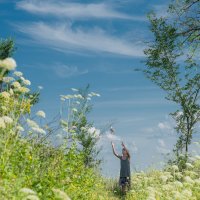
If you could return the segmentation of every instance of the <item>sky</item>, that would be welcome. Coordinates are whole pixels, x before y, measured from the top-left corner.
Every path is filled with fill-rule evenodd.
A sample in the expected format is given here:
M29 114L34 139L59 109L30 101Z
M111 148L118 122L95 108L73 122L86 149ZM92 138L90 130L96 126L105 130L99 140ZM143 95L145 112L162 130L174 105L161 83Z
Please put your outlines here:
M38 86L43 86L39 103L35 106L35 110L44 110L49 120L59 112L61 94L71 94L71 88L83 88L89 83L92 91L99 93L101 97L95 98L92 102L94 106L89 118L93 122L95 127L101 129L112 123L115 130L115 136L107 132L103 134L98 145L102 145L102 150L99 156L104 159L101 167L103 176L115 177L119 175L120 161L112 154L111 141L115 143L117 152L121 154L121 140L125 143L131 154L131 167L132 171L144 170L148 167L160 167L166 159L166 153L171 152L176 141L177 136L173 129L174 123L168 114L177 109L177 105L165 100L165 93L144 76L141 72L137 72L133 69L144 67L145 58L143 51L146 47L146 42L152 38L147 17L148 12L153 10L160 16L166 15L168 0L151 1L145 0L87 0L83 1L75 0L26 0L20 1L0 0L0 38L14 38L17 49L14 55L18 66L17 70L23 72L26 78L32 82L32 89L36 91Z

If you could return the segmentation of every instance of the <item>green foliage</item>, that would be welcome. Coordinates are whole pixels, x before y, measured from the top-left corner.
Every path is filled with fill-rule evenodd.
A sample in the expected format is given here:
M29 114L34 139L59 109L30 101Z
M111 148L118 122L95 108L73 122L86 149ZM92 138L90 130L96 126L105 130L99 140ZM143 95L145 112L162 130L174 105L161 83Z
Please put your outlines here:
M148 47L144 52L147 57L146 62L146 66L144 70L142 70L146 76L148 78L166 92L166 99L174 102L178 105L179 109L172 113L170 113L176 122L176 130L180 136L175 146L174 150L178 158L180 153L185 153L185 157L187 158L188 148L191 142L193 133L195 132L195 125L200 121L200 112L199 114L200 107L199 103L200 91L200 80L199 63L196 57L195 57L198 52L198 45L194 44L194 37L200 31L195 28L199 22L197 16L192 13L194 5L197 10L194 11L198 14L199 6L199 1L177 1L169 6L168 17L158 17L153 13L149 14L150 25L150 29L153 34L153 41L149 43ZM198 37L195 38L197 42ZM189 27L190 24L193 28Z
M0 59L2 60L6 58L11 57L15 49L14 46L14 41L11 39L4 39L6 40L1 39L0 42Z
M96 159L101 149L97 147L97 143L99 139L100 130L97 130L94 126L93 128L93 123L88 121L88 115L91 111L92 109L91 98L95 96L99 96L100 95L93 92L90 92L90 88L88 84L85 88L81 89L72 89L75 93L74 95L62 96L68 103L67 108L68 106L68 113L71 113L71 119L68 115L67 123L63 124L63 126L68 129L66 130L69 132L73 132L76 134L77 142L78 142L80 147L79 151L84 153L84 162L86 167L95 167L99 165L101 161L100 159ZM70 133L69 135L68 139L69 137L70 139Z

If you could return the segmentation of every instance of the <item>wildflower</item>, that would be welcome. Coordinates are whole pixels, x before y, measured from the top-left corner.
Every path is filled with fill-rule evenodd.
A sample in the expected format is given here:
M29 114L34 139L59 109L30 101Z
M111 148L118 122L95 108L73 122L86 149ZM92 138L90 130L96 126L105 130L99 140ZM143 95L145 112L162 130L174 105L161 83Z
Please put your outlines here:
M19 131L23 132L24 130L25 129L21 126L17 126L16 129Z
M187 197L191 197L192 196L192 192L193 191L189 190L186 189L182 191L182 195Z
M192 184L195 182L190 178L192 177L189 176L185 176L184 178L185 182Z
M179 181L175 181L174 184L175 185L178 187L183 187L183 184Z
M41 129L43 128L36 127L32 127L32 130L38 133L42 134L46 134L45 130Z
M77 102L75 103L79 105L81 103L79 101L75 101Z
M40 117L45 118L46 116L45 112L41 110L36 113L36 115Z
M9 93L12 95L15 93L13 91L10 87Z
M63 191L62 191L59 189L53 189L55 188L52 189L53 191L56 195L58 197L62 199L69 200L71 200L67 194Z
M87 97L87 100L90 101L92 99L89 97Z
M6 124L9 124L13 123L13 119L7 116L3 116L2 118Z
M0 128L5 128L6 126L3 118L0 118Z
M16 88L20 88L21 86L19 82L17 81L13 82L12 85Z
M3 77L3 82L8 83L9 83L15 80L13 77Z
M8 99L9 99L10 95L8 92L5 91L0 93L3 98Z
M31 82L29 80L25 80L22 82L26 85L31 85Z
M92 134L96 131L95 127L92 127L88 129L88 133L91 134Z
M41 90L44 88L42 86L38 86L38 89Z
M77 112L79 111L75 108L73 108L72 110L73 112Z
M19 89L18 87L19 92L24 93L28 93L30 90L28 88L24 87L20 87Z
M9 70L14 70L16 67L16 63L14 59L12 58L7 58L3 60L0 60L0 67L1 67L5 69L11 71Z
M31 189L27 188L24 188L20 189L20 192L27 194L36 194L36 192Z
M179 169L177 165L173 165L172 168L174 171L178 171Z
M38 128L39 127L37 123L35 121L28 119L27 118L27 122L30 127L33 128L33 127Z
M24 76L23 75L23 73L19 71L15 71L13 74L18 77Z
M160 179L163 180L161 181L165 183L168 179L168 177L166 176L162 176L164 175L160 176Z
M186 166L189 168L193 168L194 166L190 163L186 163Z

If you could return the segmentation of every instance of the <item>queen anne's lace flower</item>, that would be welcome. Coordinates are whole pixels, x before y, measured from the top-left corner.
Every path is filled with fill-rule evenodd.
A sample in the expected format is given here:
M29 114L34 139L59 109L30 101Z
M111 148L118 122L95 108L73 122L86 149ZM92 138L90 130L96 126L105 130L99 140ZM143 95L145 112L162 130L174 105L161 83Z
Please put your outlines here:
M15 71L13 74L18 77L24 76L23 75L23 73L19 71Z
M41 110L36 113L36 115L40 117L45 118L46 116L45 112Z
M10 70L14 70L16 67L17 66L15 60L12 58L7 58L3 60L0 60L0 68L3 68L10 71Z
M8 99L10 98L10 94L8 92L4 91L5 92L1 92L0 94L3 98Z
M3 116L2 118L6 124L9 124L13 123L13 119L7 116Z

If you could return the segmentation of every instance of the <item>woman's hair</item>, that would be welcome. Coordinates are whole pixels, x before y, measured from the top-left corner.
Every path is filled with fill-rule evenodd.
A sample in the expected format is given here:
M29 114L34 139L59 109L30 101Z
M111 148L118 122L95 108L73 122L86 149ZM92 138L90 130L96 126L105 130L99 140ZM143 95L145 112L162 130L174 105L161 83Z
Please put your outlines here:
M124 148L122 148L122 152L123 151L125 150L127 153L128 158L130 159L130 156L129 151Z

